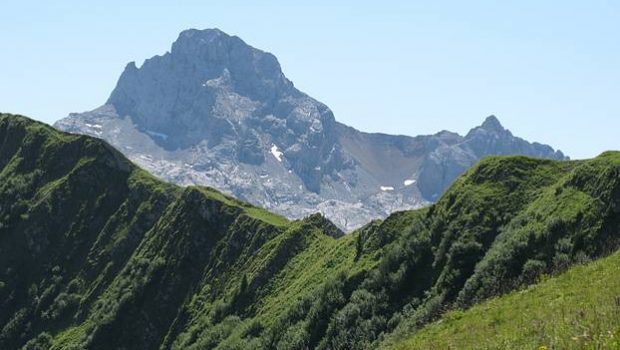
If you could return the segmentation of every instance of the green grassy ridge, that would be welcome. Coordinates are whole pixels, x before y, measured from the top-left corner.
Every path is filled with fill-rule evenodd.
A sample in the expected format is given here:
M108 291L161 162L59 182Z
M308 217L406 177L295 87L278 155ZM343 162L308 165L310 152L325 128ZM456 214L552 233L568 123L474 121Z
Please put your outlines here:
M399 339L393 344L384 346L385 349L538 349L620 349L620 281L617 277L620 272L620 252L583 266L574 267L558 276L550 278L544 277L539 284L485 302L465 311L449 311L440 320L425 327L405 339Z
M375 347L398 336L406 335L442 315L443 310L466 307L537 281L538 275L559 273L572 265L608 254L618 246L620 175L620 153L610 152L588 161L548 161L515 156L486 158L459 178L436 204L420 210L399 212L345 236L320 215L293 222L205 187L182 188L159 181L138 168L101 140L62 133L22 117L3 114L0 118L0 242L0 348L55 349L247 349L359 349Z
M249 259L264 245L291 225L286 219L227 196L209 188L191 187L183 189L157 180L132 164L103 141L59 132L45 125L20 116L0 115L2 177L0 244L0 292L5 300L0 305L0 347L17 348L32 338L30 345L40 342L44 348L99 348L103 345L156 348L163 340L179 335L184 310L198 291L205 288L218 298L209 302L224 302L235 295L240 279L231 267ZM299 235L309 242L320 239L327 247L334 239L324 234L306 235L307 227L302 227ZM264 283L286 266L287 260L273 264L269 255L264 262L274 270L266 274ZM239 252L230 253L231 242L237 242ZM248 269L249 277L266 266L257 265L256 270ZM148 335L141 329L152 329Z
M238 260L230 271L244 271L236 274L238 286L242 283L239 277L247 279L247 292L242 294L248 304L243 311L227 317L223 321L234 319L234 325L220 345L225 347L225 343L246 344L242 340L244 331L253 325L258 325L262 328L270 328L277 319L291 308L295 301L313 293L332 273L337 273L348 267L352 267L354 258L351 239L336 240L314 227L308 227L304 222L298 222L281 234L269 241L257 251ZM207 299L206 291L197 295L190 308L196 311L188 321L187 332L179 336L173 347L181 349L205 348L213 328L217 327L218 322L214 322L214 315L203 311L216 309L222 304L208 305L199 305L199 301ZM233 289L229 299L234 300L237 289ZM190 340L198 337L196 341Z
M297 348L342 349L375 347L393 334L405 334L440 316L445 309L463 307L536 281L536 277L544 273L557 273L576 263L604 255L618 247L617 191L620 187L620 178L617 174L620 153L612 152L590 161L568 162L555 162L516 156L487 158L462 176L436 204L427 209L411 212L411 219L401 226L386 228L391 233L378 235L391 238L386 240L379 263L368 273L356 280L353 275L346 275L313 300L303 302L281 322L280 331L268 344L268 348ZM321 339L313 343L311 332L317 326L325 326L302 313L311 313L313 308L328 309L329 320ZM377 230L377 224L371 224L353 235L362 238L363 245L377 238L365 239L366 232ZM545 207L544 215L538 215L537 210Z
M491 297L505 293L536 281L541 274L561 272L571 265L609 254L617 249L620 220L616 209L618 198L614 195L620 187L619 166L620 152L608 152L593 160L572 162L554 162L529 160L521 157L493 157L485 160L457 181L437 205L448 219L439 220L439 232L444 236L437 247L441 248L447 234L457 238L448 238L449 247L439 250L439 261L445 261L448 268L441 272L431 294L418 310L409 310L391 337L400 337L412 333L423 324L437 318L446 309L467 307ZM522 191L515 191L514 175L521 171L507 172L501 170L502 162L514 169L515 163L530 168L524 181L516 181ZM466 188L473 184L482 189L471 193ZM475 227L468 223L470 212L477 221ZM459 200L472 207L457 207ZM450 213L456 206L457 215L453 217ZM489 197L484 195L500 190ZM484 176L476 175L482 170Z

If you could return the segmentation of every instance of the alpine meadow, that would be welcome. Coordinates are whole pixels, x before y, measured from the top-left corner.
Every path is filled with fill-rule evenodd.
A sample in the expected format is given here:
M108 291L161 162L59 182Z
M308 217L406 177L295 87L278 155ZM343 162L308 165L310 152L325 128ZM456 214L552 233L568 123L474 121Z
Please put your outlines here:
M483 337L494 348L510 348L536 340L565 348L581 348L586 340L594 349L613 342L618 331L617 264L615 256L591 264L592 260L612 254L619 244L620 153L610 151L588 161L554 161L515 156L487 157L456 180L436 204L418 210L398 212L346 235L319 214L293 222L205 187L180 187L159 181L135 166L103 140L64 133L24 117L4 114L0 119L0 218L0 287L0 347L8 349L349 349L395 347L428 348L428 334L454 334L437 338L456 348L480 348L460 333L489 321L501 340ZM516 331L501 311L476 317L482 310L518 307L539 323L554 317L554 325L535 330L538 339ZM585 331L569 326L578 315L600 325ZM557 302L554 286L567 285L556 292L568 295L559 301L558 316L548 312L549 303ZM596 272L600 277L598 289L588 280ZM540 286L510 294L544 279ZM442 323L425 326L446 316Z

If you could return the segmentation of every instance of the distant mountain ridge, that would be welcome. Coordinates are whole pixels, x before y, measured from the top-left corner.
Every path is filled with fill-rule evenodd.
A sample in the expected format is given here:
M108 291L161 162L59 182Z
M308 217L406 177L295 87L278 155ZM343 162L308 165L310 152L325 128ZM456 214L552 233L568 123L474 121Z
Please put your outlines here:
M338 122L329 108L295 88L292 82L285 77L275 56L249 46L239 38L215 29L199 30L191 29L182 32L166 54L146 60L139 69L133 62L127 65L109 99L104 105L90 112L73 114L55 123L57 129L104 138L139 165L159 177L184 185L195 184L208 185L291 218L300 218L319 211L341 228L349 230L360 226L372 219L384 217L397 210L416 208L436 200L455 178L484 156L495 154L519 154L552 159L565 159L564 155L548 146L529 142L515 137L493 116L464 136L448 132L414 137L364 133Z

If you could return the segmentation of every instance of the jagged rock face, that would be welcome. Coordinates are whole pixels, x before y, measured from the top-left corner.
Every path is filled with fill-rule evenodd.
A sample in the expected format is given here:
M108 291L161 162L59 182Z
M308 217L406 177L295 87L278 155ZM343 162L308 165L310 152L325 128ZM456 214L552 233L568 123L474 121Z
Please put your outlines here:
M559 151L555 151L549 146L538 143L530 143L520 138L516 137L508 130L504 129L497 118L492 115L487 118L482 125L473 129L466 135L464 146L470 148L473 153L479 157L492 154L527 154L535 157L561 159L566 157Z
M444 140L450 137L452 141L441 144L431 151L424 160L420 169L418 180L418 187L425 199L432 201L436 200L452 182L456 178L480 159L489 155L500 155L521 154L535 157L561 160L566 158L561 151L555 151L549 146L536 143L530 143L513 135L510 131L504 128L496 117L491 114L480 126L473 129L464 137L456 135L444 136Z
M298 91L284 75L275 56L253 48L237 37L230 36L218 30L190 30L182 32L169 53L151 58L139 69L132 62L127 66L107 103L115 108L117 114L122 117L129 116L137 127L155 136L155 143L169 150L185 149L206 140L211 149L230 140L237 144L233 150L237 161L260 166L265 161L261 141L270 142L285 151L291 167L301 178L309 191L320 192L320 178L335 165L324 162L332 154L337 152L333 130L335 121L332 113L327 107Z
M464 137L450 132L414 137L364 133L336 122L330 108L301 92L285 77L275 56L249 46L240 39L217 30L191 30L182 32L169 53L149 59L139 68L132 62L126 67L108 101L101 107L90 112L70 115L54 124L58 129L100 137L107 140L139 165L160 177L183 185L196 184L208 185L292 218L298 218L319 211L343 229L350 230L376 218L381 218L396 210L416 208L435 200L455 178L482 157L491 154L521 154L562 160L563 155L548 146L533 144L515 137L491 116L479 127L473 129Z

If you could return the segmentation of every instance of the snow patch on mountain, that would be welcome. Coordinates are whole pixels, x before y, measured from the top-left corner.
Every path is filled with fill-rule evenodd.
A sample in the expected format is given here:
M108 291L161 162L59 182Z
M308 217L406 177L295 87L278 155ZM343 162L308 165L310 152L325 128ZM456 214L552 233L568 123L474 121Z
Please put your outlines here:
M167 140L169 136L166 134L153 131L149 130L144 131L149 135L151 136L158 137L164 140Z
M283 151L282 153L277 146L278 145L273 144L270 150L270 153L280 162L282 162Z

